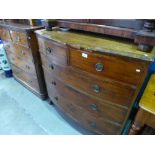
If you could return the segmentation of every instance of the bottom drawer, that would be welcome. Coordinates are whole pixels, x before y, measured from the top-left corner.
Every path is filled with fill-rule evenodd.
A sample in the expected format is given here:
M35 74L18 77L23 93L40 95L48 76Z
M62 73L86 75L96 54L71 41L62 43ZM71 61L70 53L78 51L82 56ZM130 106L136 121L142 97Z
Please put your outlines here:
M60 81L56 78L52 76L48 77L48 71L44 70L46 82L48 93L49 96L54 103L72 119L74 120L82 126L96 133L101 134L119 134L121 130L122 125L125 119L126 114L126 110L114 107L115 106L108 105L82 94L79 92L65 85Z
M121 126L113 125L108 122L106 122L103 118L99 117L99 118L94 117L88 113L82 108L73 104L68 100L60 96L58 96L58 101L55 100L55 98L51 98L56 105L69 117L81 126L97 134L102 134L111 135L120 134L121 128Z
M21 81L26 85L27 85L33 89L37 90L35 91L40 91L38 82L37 77L33 75L26 72L25 72L19 68L12 64L12 68L14 76L19 79L21 80L19 81Z

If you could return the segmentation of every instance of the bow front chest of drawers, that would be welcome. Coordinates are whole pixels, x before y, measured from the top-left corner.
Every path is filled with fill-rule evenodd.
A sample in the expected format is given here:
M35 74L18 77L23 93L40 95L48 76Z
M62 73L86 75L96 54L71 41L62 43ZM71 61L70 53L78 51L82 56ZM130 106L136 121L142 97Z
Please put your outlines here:
M34 30L40 29L43 27L32 26L19 24L11 23L6 23L0 22L0 37L3 41L5 49L7 53L7 55L12 67L13 73L14 78L31 91L35 94L42 99L46 99L47 98L47 94L41 64L40 56L38 50L38 45L36 37Z
M67 116L81 126L97 134L120 134L129 115L132 106L140 89L148 71L148 67L154 56L154 50L150 53L147 54L137 50L135 45L128 41L118 40L106 37L72 31L64 32L57 30L50 31L42 30L38 30L36 31L44 74L49 97L58 108Z

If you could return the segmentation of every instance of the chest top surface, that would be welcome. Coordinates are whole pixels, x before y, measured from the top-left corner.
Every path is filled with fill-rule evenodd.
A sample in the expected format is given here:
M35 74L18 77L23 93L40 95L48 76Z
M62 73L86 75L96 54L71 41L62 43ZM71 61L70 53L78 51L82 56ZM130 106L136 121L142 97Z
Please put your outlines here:
M45 29L34 31L39 35L45 37L43 38L51 39L55 41L60 43L69 45L69 46L90 51L95 51L103 53L112 54L129 57L130 58L135 58L140 60L153 61L153 60L155 57L155 48L153 49L151 53L141 52L143 51L138 50L136 45L134 43L127 40L117 39L112 38L94 34L83 33L79 32L71 31L65 32L57 30L49 31L47 31Z
M3 27L8 29L21 31L24 32L33 32L34 30L38 30L44 28L41 26L34 26L22 24L16 23L12 23L2 22L1 20L0 25L0 27Z

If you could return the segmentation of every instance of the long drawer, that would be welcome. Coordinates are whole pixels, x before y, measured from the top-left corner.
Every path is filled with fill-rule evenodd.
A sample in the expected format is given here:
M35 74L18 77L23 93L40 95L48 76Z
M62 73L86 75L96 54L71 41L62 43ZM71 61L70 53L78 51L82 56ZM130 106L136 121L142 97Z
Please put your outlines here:
M145 71L146 65L144 62L131 59L123 58L115 56L109 56L104 54L92 52L85 51L72 48L69 48L69 64L74 67L78 68L82 70L93 74L100 77L104 77L105 76L116 80L121 81L135 85L138 85L142 76L144 75Z
M20 45L27 47L29 47L28 41L28 37L26 33L14 31L12 30L10 30L11 37L13 42Z
M127 110L113 106L110 105L105 102L94 99L75 90L65 85L55 77L50 75L50 74L45 68L44 70L45 76L48 93L49 97L61 107L65 110L66 113L70 113L71 117L72 117L78 121L83 125L88 127L99 133L105 132L111 134L115 134L119 132L127 112ZM95 126L90 126L95 123ZM90 125L89 122L93 122ZM74 109L73 111L70 109Z
M39 86L38 82L37 77L31 74L29 74L26 72L22 70L16 66L12 64L12 67L13 73L16 78L20 79L20 81L21 81L26 85L27 85L32 88L39 92L40 92Z
M64 98L62 98L60 97L59 101L54 101L55 104L69 117L80 125L86 129L87 129L96 133L96 134L100 134L113 135L120 134L121 132L121 126L117 125L114 125L110 123L105 121L102 117L97 118L92 115L88 113L82 108L77 106L70 103L69 102L69 101Z
M111 103L121 105L128 108L131 105L135 91L135 87L134 89L131 85L127 85L119 83L115 81L110 80L103 77L102 80L88 75L87 73L83 72L83 73L78 71L71 67L64 67L56 65L53 63L48 62L48 61L45 55L41 54L42 61L43 67L47 69L49 71L50 75L48 74L49 78L52 75L54 75L65 83L86 94L88 94L95 97L103 100L104 101L113 102ZM51 66L52 64L52 68Z
M36 76L36 72L35 68L34 63L30 62L26 62L24 58L18 56L13 53L9 52L7 52L7 56L9 57L9 61L14 65L18 67L28 73L32 74Z
M38 38L39 50L47 56L49 60L50 60L57 64L63 65L67 65L67 50L68 50L66 46L64 46L61 44L55 42L51 40L47 40L40 38Z
M29 48L22 46L19 45L11 42L8 42L4 41L4 43L3 43L5 48L8 54L8 52L10 52L14 54L18 57L24 58L23 59L27 62L33 62L33 59L31 51Z

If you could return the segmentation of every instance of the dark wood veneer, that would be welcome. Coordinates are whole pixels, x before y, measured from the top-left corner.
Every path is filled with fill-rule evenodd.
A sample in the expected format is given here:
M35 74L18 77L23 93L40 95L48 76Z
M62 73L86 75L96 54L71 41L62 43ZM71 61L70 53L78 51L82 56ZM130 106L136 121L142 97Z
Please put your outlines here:
M147 61L130 58L124 56L120 56L113 54L108 54L103 52L93 51L80 50L72 47L68 44L66 45L62 43L51 40L42 34L43 35L36 35L39 43L39 49L41 57L45 78L48 94L53 103L70 118L85 128L97 134L121 134L134 102L145 78L147 73L148 67L150 63ZM87 60L82 55L82 53L87 54ZM97 63L103 63L103 67L102 65L96 66ZM49 46L53 51L46 50Z
M47 98L47 94L44 80L43 73L41 66L41 62L39 53L37 40L35 35L34 30L40 29L43 27L34 27L26 25L20 24L10 23L0 22L0 36L4 43L4 46L6 50L7 54L8 57L12 67L14 78L42 99L46 99Z

